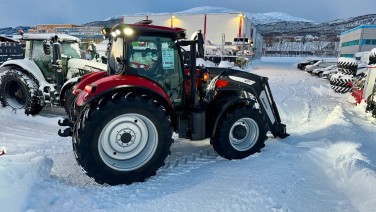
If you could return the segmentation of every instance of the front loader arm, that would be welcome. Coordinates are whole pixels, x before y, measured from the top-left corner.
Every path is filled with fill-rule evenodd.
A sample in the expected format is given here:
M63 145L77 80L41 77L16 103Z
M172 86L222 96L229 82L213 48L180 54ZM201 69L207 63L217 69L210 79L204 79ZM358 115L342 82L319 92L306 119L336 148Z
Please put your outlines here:
M275 102L271 92L267 77L263 77L258 75L246 72L232 69L222 68L213 68L209 67L211 68L207 68L211 76L218 76L218 79L226 80L235 85L238 89L249 93L253 95L259 103L261 111L264 115L267 121L269 130L270 130L274 137L284 138L290 135L286 133L286 125L281 123L281 119Z

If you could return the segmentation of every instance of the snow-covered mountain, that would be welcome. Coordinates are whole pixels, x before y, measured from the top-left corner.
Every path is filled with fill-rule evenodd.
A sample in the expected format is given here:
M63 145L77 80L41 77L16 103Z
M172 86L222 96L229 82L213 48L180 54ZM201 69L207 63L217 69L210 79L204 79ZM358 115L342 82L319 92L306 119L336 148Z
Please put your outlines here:
M267 24L281 22L304 22L313 23L313 21L297 17L292 16L284 13L279 12L259 13L253 13L226 8L220 7L205 6L201 7L197 7L186 10L175 12L172 13L176 14L208 14L231 13L235 13L244 12L247 17L249 18L257 25ZM158 14L161 15L166 13L138 13L134 14L128 14L117 16L107 18L103 21L108 21L112 20L119 19L123 16L138 15L154 15Z
M292 16L284 13L278 12L272 12L268 13L246 13L246 16L250 18L251 21L257 25L269 24L273 23L284 22L299 22L314 23L314 21L301 18Z
M325 36L327 35L332 36L336 36L345 31L356 27L360 25L372 25L376 24L376 14L369 14L360 16L326 22L320 23L319 24L310 22L292 22L288 21L272 23L269 23L258 25L259 32L265 36L272 35L272 36L279 35L302 35Z

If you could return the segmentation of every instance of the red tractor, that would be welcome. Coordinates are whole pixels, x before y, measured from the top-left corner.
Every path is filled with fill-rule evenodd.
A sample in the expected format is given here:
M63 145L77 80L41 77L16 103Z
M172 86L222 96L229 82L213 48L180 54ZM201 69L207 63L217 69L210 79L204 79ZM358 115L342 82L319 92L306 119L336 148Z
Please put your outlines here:
M269 130L275 137L286 138L286 126L282 123L266 77L232 69L196 67L196 57L203 57L203 38L200 32L195 40L184 40L186 30L152 25L148 21L135 24L123 24L114 26L108 34L112 36L109 48L108 72L98 72L83 76L75 86L72 96L76 95L71 108L70 120L59 121L60 125L71 126L63 132L59 131L60 136L72 136L74 150L77 161L91 178L100 184L106 183L111 185L141 182L156 173L170 153L170 147L173 143L172 132L178 133L179 137L194 140L210 139L214 149L223 157L229 159L241 159L259 151L263 147ZM189 47L190 53L184 52L183 47ZM188 65L182 61L191 61ZM182 57L188 54L189 58Z

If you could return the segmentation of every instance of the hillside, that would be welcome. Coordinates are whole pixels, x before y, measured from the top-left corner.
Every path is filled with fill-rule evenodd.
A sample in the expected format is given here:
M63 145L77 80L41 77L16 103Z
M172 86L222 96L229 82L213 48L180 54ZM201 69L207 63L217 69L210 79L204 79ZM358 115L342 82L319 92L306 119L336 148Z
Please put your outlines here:
M329 36L338 35L342 32L356 27L360 25L372 25L376 24L376 14L370 14L366 15L353 17L345 19L340 19L332 21L317 24L312 22L307 22L301 21L297 22L293 21L285 21L270 23L258 24L257 26L261 34L265 36L270 35L302 35L325 36Z

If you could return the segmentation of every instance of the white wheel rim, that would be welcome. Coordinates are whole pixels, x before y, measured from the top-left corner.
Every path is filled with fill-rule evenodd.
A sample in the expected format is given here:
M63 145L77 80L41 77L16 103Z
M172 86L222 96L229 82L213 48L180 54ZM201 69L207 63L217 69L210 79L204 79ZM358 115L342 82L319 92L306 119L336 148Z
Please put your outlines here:
M141 114L130 114L125 114L114 118L103 128L99 137L98 148L101 159L109 166L113 169L123 171L127 171L134 170L146 164L153 156L156 150L158 142L158 133L156 128L150 119L142 115Z
M241 118L233 124L230 130L229 139L230 143L234 149L238 150L239 151L246 151L252 148L256 143L259 137L259 128L257 124L253 119L249 118ZM240 134L242 135L239 135L239 128L241 132Z

